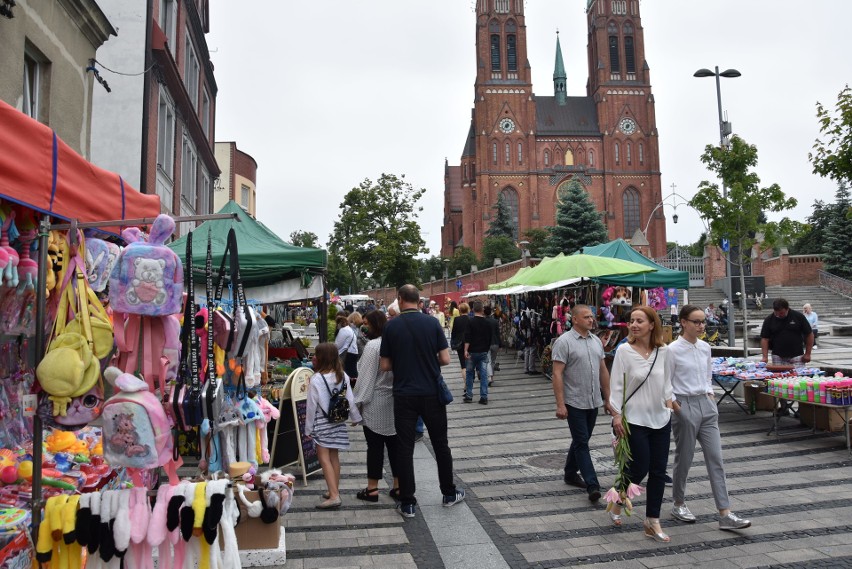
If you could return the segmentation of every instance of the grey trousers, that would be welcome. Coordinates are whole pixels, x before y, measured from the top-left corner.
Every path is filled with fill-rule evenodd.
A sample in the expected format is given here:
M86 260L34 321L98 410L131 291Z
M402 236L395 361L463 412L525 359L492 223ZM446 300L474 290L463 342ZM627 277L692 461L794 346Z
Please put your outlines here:
M673 500L676 505L684 503L687 478L694 457L696 442L700 442L716 506L719 510L731 508L727 488L722 453L720 433L718 422L718 407L708 395L690 396L675 395L681 410L672 414L672 431L675 443L675 449L673 475Z

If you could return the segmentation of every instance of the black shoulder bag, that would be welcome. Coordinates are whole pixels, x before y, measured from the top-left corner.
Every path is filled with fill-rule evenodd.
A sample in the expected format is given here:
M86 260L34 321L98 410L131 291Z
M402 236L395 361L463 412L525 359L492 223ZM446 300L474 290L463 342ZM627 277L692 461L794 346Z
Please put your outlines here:
M454 398L445 381L442 375L439 374L436 383L437 396L439 401L444 405L447 405L452 402ZM412 336L413 343L414 343L419 357L423 363L426 369L429 369L429 364L419 342L418 342L413 330L404 317L401 314L398 318L404 322Z

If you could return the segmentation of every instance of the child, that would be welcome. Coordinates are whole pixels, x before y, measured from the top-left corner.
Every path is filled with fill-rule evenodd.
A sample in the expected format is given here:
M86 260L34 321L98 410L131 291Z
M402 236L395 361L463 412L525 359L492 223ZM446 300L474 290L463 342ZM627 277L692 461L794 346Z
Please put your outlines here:
M325 500L315 507L319 509L333 509L341 507L341 500L339 494L340 466L338 449L349 449L348 428L345 421L337 423L330 423L327 416L332 391L346 389L345 396L349 403L350 411L349 419L354 426L360 423L362 418L355 404L348 377L343 371L338 354L337 346L333 343L321 343L316 347L315 354L316 363L314 368L315 372L310 381L306 412L305 435L313 439L316 445L318 457L328 489L324 496Z

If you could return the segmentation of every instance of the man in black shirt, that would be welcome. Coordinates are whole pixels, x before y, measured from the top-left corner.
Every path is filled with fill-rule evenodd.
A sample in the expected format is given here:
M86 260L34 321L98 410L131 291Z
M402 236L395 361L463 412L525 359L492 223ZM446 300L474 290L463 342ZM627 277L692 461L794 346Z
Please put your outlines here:
M811 326L803 314L790 308L787 300L780 298L773 301L773 313L764 320L761 333L762 362L768 362L769 349L772 349L772 363L777 365L807 363L811 360L811 354L814 338Z
M485 317L482 301L474 301L472 305L474 316L466 329L464 342L466 363L466 377L464 402L471 403L473 398L472 392L474 376L478 370L480 378L480 404L487 405L488 401L488 384L487 361L490 349L492 334L492 329Z

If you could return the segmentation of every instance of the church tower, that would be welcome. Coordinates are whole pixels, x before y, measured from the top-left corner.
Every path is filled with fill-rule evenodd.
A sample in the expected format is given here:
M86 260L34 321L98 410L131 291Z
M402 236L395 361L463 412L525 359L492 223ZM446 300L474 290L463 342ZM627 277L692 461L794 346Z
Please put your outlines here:
M662 207L654 213L654 218L649 220L651 213L661 201L661 186L657 130L649 67L645 55L639 0L589 0L587 6L589 74L587 93L594 101L602 136L603 180L607 222L610 236L628 239L648 224L648 239L651 256L662 256L666 253L665 222Z

